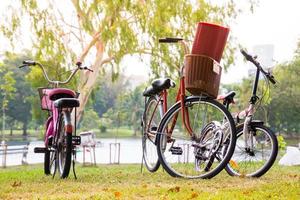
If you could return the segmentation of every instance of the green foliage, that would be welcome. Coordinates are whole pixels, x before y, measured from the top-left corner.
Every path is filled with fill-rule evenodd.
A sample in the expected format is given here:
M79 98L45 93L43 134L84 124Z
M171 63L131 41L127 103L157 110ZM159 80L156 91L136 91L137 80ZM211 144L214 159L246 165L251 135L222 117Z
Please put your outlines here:
M86 109L84 113L84 116L82 120L79 125L81 130L86 131L91 130L97 128L97 129L100 128L100 119L95 111L91 109Z
M280 150L285 150L287 145L287 143L285 141L284 137L281 135L279 135L277 136L278 146Z
M14 97L15 87L14 88L16 80L13 77L13 72L12 72L8 69L10 68L4 65L6 64L0 64L0 96L2 109L7 109L8 104L9 100L13 98Z
M291 134L300 132L300 125L298 122L300 118L300 112L299 114L300 106L300 101L299 103L300 93L299 81L300 71L299 67L300 63L300 58L295 56L295 59L288 63L282 64L278 66L274 69L274 75L278 83L272 94L272 100L270 104L270 109L275 111L273 115L269 115L272 121L272 126L276 127L278 131L279 130Z
M7 121L11 129L13 129L13 126L18 122L22 123L23 127L24 135L26 135L27 124L31 121L31 103L30 99L32 98L33 94L32 88L29 83L25 81L25 77L29 70L24 69L22 70L17 67L26 56L22 55L6 54L3 64L10 75L10 82L13 82L13 85L9 86L6 84L0 85L0 87L5 87L6 90L11 90L11 96L13 96L7 103L6 107L7 111L6 114L8 117Z
M99 79L97 84L95 88L92 92L91 97L87 106L92 106L94 110L98 113L99 117L103 117L101 116L108 111L108 110L116 105L118 96L128 90L128 81L126 77L122 75L115 81L111 81L111 73L107 73Z
M179 45L164 45L158 43L158 39L164 37L181 37L189 41L193 40L196 24L200 21L205 21L228 25L237 16L239 9L233 0L224 3L214 4L209 1L202 0L198 1L167 0L161 1L156 0L142 1L123 0L121 1L75 0L63 1L59 3L52 1L22 0L8 6L8 12L4 14L6 21L0 25L0 29L3 35L10 40L12 44L17 43L20 31L29 30L32 41L32 51L36 60L55 67L47 69L54 71L56 80L66 67L61 68L75 62L76 57L82 62L86 57L92 62L93 74L81 73L80 78L75 86L82 95L80 99L79 118L82 113L92 90L97 82L98 71L106 71L105 63L112 67L112 79L116 79L120 72L120 64L125 55L136 55L143 59L145 54L150 55L150 62L154 78L163 74L172 77L176 77L183 62L183 55ZM38 69L33 69L27 77L34 86L46 86ZM233 61L233 42L227 46L225 54L225 67ZM41 115L37 110L33 111L34 119ZM249 5L253 5L253 1L249 1ZM101 116L106 109L102 109ZM36 98L33 102L37 103Z
M261 102L261 104L254 118L263 120L273 129L277 132L288 134L292 136L300 133L300 126L299 122L300 116L300 104L299 100L300 96L300 88L299 84L300 70L300 62L299 49L298 49L292 61L278 65L273 68L273 73L277 83L275 86L271 85L269 89L265 86L263 78L259 82L259 91L258 95L260 98L264 97ZM235 112L245 109L249 103L249 100L251 96L252 86L254 79L255 78L250 76L242 81L242 83L238 83L222 86L228 90L234 90L238 93L236 97L238 105L233 107L232 111Z
M103 125L100 125L100 132L102 133L106 133L107 131L107 127Z
M96 46L100 44L107 56L112 58L117 66L126 54L151 54L151 65L155 74L159 74L162 70L161 66L166 66L166 73L172 73L181 66L183 56L178 53L180 47L175 46L159 45L158 38L165 37L182 37L191 41L196 27L196 23L200 21L208 21L228 25L231 20L235 18L239 12L239 8L237 8L234 1L228 1L225 3L213 4L208 1L203 0L195 2L178 0L169 0L159 1L155 0L145 1L133 1L129 0L117 1L86 1L82 0L64 1L61 5L51 1L42 3L35 0L22 0L21 2L9 7L10 13L7 14L7 22L0 26L4 35L11 39L17 38L16 30L21 27L25 16L29 18L36 54L38 60L54 60L60 63L69 63L73 61L78 52L74 47L79 45L83 46L88 38L96 39L100 43L95 42L91 44ZM226 53L226 59L229 63L233 62L232 55L232 47L229 46ZM249 5L254 5L254 1L249 1ZM22 12L17 12L21 8Z

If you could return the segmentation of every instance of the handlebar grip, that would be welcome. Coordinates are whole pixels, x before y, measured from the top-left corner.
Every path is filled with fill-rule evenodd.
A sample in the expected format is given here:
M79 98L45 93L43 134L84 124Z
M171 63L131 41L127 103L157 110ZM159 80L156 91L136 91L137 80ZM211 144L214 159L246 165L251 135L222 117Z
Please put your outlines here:
M168 38L163 38L159 39L159 43L176 43L183 40L182 38L170 38L166 37Z
M275 79L273 75L270 74L267 76L270 82L275 85L276 83Z
M82 68L85 70L87 70L91 72L93 72L93 70L87 67Z
M276 83L276 81L272 78L270 79L269 79L271 83L275 85Z
M31 60L24 60L23 63L23 65L32 66L36 65L36 62Z
M249 61L253 61L254 60L252 56L245 51L246 50L241 49L240 51L245 58L245 59Z

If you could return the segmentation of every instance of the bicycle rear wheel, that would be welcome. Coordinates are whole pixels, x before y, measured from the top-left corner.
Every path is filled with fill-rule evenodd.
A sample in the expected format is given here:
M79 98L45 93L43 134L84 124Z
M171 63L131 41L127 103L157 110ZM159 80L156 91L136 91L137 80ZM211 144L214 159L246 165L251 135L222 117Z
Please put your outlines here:
M152 96L148 99L146 103L142 121L142 138L143 158L144 162L148 171L153 172L157 171L159 168L160 164L157 153L155 142L155 140L157 129L161 119L160 114L159 108L157 103L158 103L156 98Z
M71 121L71 116L69 111L63 111L60 117L58 126L58 130L57 135L58 133L57 142L57 164L59 173L61 178L66 178L68 177L71 165L72 153L73 146L72 143L72 130L70 133L69 127L73 127Z
M268 128L261 124L254 124L250 125L250 135L249 140L252 136L253 145L253 149L250 151L245 148L245 142L243 132L243 123L237 127L237 141L235 150L233 156L228 164L225 169L229 175L233 176L250 177L259 177L265 174L271 167L276 159L278 151L278 143L275 135L272 130Z
M171 176L189 178L211 178L218 174L226 165L231 157L234 150L236 140L235 127L234 122L231 115L225 107L217 101L204 97L194 97L188 97L185 101L185 109L189 113L185 115L189 118L191 128L193 132L192 137L188 132L182 122L180 102L175 104L164 116L158 129L157 146L157 152L161 163L164 168ZM178 116L177 120L174 119Z

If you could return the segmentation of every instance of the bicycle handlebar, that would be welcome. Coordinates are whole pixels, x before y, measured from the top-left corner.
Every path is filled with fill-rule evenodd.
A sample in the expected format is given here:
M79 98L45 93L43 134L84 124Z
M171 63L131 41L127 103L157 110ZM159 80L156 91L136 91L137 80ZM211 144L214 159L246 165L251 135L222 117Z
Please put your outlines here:
M159 43L176 43L183 40L182 38L173 38L165 37L167 38L163 38L159 39Z
M159 39L159 43L179 43L183 46L184 50L184 53L187 54L190 52L189 49L189 48L187 44L184 40L185 39L179 38L175 38L165 37L167 38L163 38Z
M272 84L276 84L276 81L274 77L270 72L266 72L262 67L258 61L257 62L256 58L246 52L245 50L241 49L240 51L247 61L248 61L254 64L268 79Z
M43 65L40 63L30 60L25 60L27 61L23 61L23 65L19 66L19 68L21 68L29 66L39 66L41 69L43 73L44 77L50 84L54 84L58 86L60 84L65 84L69 83L72 78L78 70L87 70L93 72L93 70L92 70L87 67L81 67L82 63L81 62L77 62L76 64L77 68L72 72L66 81L58 81L50 80Z

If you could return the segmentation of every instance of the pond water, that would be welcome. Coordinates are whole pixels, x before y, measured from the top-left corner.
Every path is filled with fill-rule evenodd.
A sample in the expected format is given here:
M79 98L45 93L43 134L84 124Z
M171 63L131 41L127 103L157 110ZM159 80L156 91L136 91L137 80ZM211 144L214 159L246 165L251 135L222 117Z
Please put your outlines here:
M112 138L106 138L104 139L98 139L96 140L98 144L95 150L96 158L96 163L100 164L109 164L111 158L111 162L117 162L117 155L118 151L115 151L114 144L112 147L110 152L110 143L120 143L120 163L124 164L127 163L141 163L142 159L142 148L141 139L139 138L118 139ZM33 151L34 147L43 147L43 141L30 141L29 144L27 159L28 164L35 164L44 162L44 154L35 154ZM21 165L22 163L22 153L20 154L8 154L6 160L6 166ZM83 149L80 147L77 152L77 160L79 163L83 163ZM90 149L85 150L86 159L85 157L86 162L91 162L91 156L92 152ZM14 145L13 148L23 147L28 142L22 142L22 144L16 143L10 143L9 147L13 147L10 145ZM2 166L2 158L4 157L0 154L0 166ZM111 157L109 156L111 152Z

